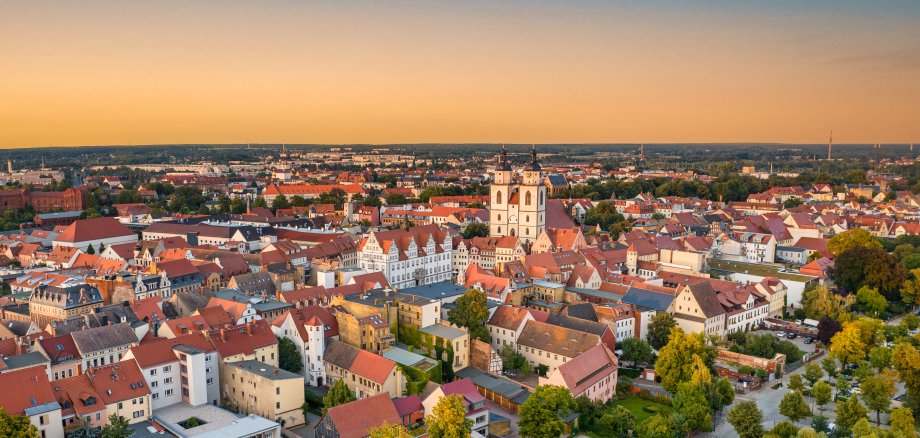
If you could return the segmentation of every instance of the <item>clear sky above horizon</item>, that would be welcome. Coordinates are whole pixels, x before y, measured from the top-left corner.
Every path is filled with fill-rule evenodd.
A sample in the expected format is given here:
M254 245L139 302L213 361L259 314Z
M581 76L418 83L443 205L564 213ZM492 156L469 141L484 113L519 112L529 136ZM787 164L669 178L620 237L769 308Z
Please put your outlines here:
M42 146L175 143L396 143L453 142L566 143L681 142L825 142L832 128L836 143L920 143L920 1L791 0L499 1L423 1L193 0L123 1L6 0L0 4L0 148Z

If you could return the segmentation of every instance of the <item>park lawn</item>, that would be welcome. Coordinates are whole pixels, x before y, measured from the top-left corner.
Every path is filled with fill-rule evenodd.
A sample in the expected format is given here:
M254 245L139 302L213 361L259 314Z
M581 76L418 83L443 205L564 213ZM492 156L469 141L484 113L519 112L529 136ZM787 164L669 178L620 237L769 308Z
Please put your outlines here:
M631 396L623 400L618 400L613 403L613 405L620 405L626 408L635 416L637 425L645 422L649 418L656 414L648 412L643 409L646 406L654 406L658 408L659 412L669 414L673 409L669 406L652 401L642 399L636 396Z
M671 407L652 401L642 399L636 396L631 396L623 400L617 400L609 407L605 410L609 410L616 405L622 405L632 413L636 419L636 426L644 422L655 414L645 411L643 408L650 405L657 407L661 413L669 414L672 410ZM611 434L598 430L596 424L594 429L581 432L592 438L609 438Z

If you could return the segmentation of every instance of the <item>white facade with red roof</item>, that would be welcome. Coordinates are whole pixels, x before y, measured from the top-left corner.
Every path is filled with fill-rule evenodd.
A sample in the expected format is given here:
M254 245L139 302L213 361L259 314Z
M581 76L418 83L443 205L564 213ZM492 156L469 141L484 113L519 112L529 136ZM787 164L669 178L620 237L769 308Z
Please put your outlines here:
M606 402L616 394L616 387L618 375L618 361L615 355L603 344L599 344L594 347L560 366L546 377L539 377L539 385L556 385L566 387L574 397L585 396L594 401Z
M66 227L53 241L53 246L73 247L86 251L89 246L93 246L94 250L98 251L100 243L106 247L131 242L138 242L138 235L113 218L105 217L92 219L78 220Z
M366 270L383 272L388 282L395 287L402 288L451 280L453 264L453 249L451 235L445 230L436 225L425 225L411 228L372 233L360 241L358 253L359 267Z

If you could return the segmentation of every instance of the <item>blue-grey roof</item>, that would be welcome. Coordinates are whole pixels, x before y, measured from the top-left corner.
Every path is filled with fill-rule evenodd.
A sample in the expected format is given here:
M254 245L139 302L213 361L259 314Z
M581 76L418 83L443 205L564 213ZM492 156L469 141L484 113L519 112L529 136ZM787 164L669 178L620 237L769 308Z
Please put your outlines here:
M61 405L57 401L46 403L30 407L24 409L24 413L29 416L37 415L52 411L62 409Z
M434 336L439 338L452 340L469 334L464 330L439 324L433 324L429 326L421 328L420 331Z
M400 289L400 294L409 294L438 300L455 296L461 295L467 291L467 288L450 282L439 282L430 284L407 288Z
M542 280L533 280L533 285L549 288L559 288L564 286L563 284L559 283Z
M472 367L468 367L456 372L455 375L460 378L470 378L476 386L485 388L506 398L517 404L522 404L532 394L528 389L518 384L506 379L497 377Z
M802 248L790 246L777 246L776 249L777 251L798 252L803 253L807 251L807 249L806 248Z
M401 365L419 368L419 365L426 365L422 363L428 361L430 366L424 366L423 369L427 369L437 364L433 360L421 355L414 353L402 348L394 347L384 352L382 356Z
M550 185L556 187L565 186L569 184L563 175L552 173L554 174L549 174L545 177L549 180Z
M82 210L75 211L66 211L47 213L43 213L36 215L43 220L51 219L66 218L78 217L82 215Z
M6 366L7 370L12 370L33 366L40 364L47 363L48 359L43 355L36 351L14 356L3 357L3 361Z
M622 302L658 311L666 311L669 307L675 298L673 295L646 290L633 287L630 287L622 298Z

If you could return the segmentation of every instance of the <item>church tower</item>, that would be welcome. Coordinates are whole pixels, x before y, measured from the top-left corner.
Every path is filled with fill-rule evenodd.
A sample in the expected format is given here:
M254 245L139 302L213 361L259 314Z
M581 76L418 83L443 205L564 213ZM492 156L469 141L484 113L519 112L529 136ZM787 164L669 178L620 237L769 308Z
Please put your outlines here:
M536 148L532 146L530 162L526 164L523 170L523 179L520 188L518 226L518 235L523 238L525 242L533 242L545 228L545 217L546 189L541 166L538 162Z
M490 236L500 236L509 235L510 231L508 222L509 212L508 204L512 194L513 172L507 160L507 154L503 144L502 146L490 188Z
M545 227L547 194L541 167L537 159L536 149L532 147L530 161L522 170L520 178L516 178L508 161L506 150L502 147L490 189L490 236L518 236L524 244L533 243Z

